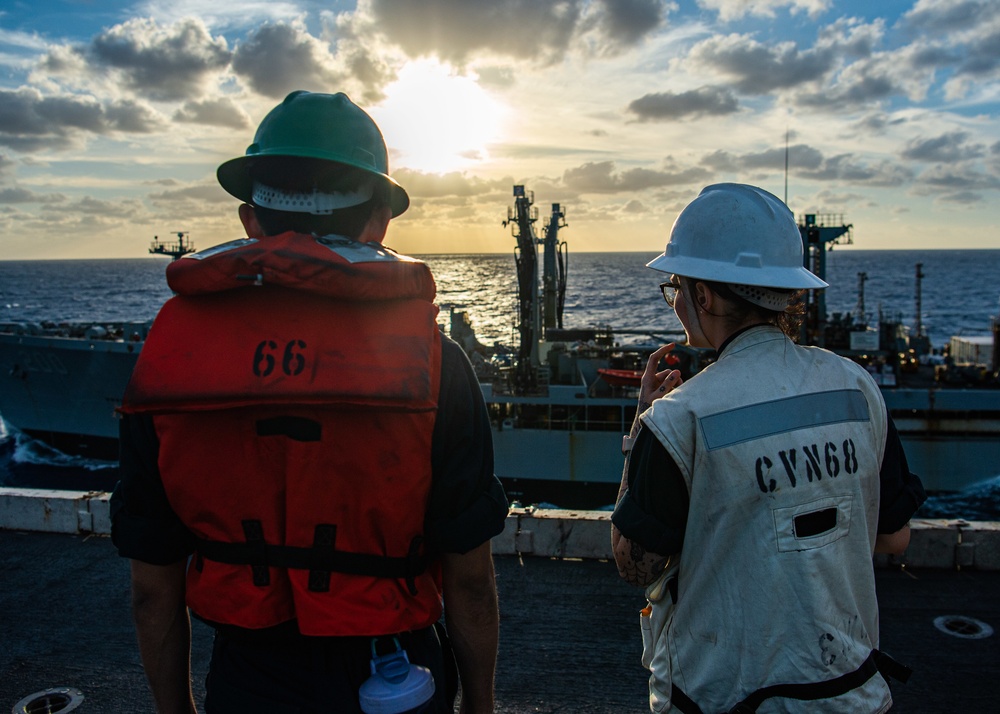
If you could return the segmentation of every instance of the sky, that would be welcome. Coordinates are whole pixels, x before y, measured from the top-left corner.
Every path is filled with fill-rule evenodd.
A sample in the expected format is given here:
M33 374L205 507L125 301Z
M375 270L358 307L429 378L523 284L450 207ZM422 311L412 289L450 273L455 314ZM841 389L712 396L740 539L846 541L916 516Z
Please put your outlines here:
M843 214L858 249L1000 248L1000 2L993 0L402 0L225 2L197 0L0 0L0 259L143 257L152 239L185 230L199 249L239 237L238 202L216 184L215 169L223 161L243 154L263 116L293 89L346 93L377 120L390 150L390 173L409 191L411 208L391 224L386 245L412 254L510 252L515 244L505 221L515 183L532 191L543 220L554 201L562 204L568 226L560 235L573 251L662 251L675 215L707 184L732 181L758 185L785 199L794 213Z

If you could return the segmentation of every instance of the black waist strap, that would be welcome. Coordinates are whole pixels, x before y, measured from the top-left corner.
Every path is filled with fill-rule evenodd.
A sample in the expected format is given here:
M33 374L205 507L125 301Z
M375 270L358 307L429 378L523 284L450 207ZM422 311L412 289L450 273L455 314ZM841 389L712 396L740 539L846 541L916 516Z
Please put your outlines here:
M770 685L756 690L729 710L728 714L753 714L765 699L776 697L781 697L802 700L815 700L835 697L862 686L878 671L885 679L892 678L905 684L913 670L900 664L887 655L874 649L867 659L855 670L830 680L806 683ZM671 703L684 714L704 714L697 704L675 685L672 684Z
M309 589L316 591L329 590L329 572L406 580L410 593L416 595L415 577L427 570L427 557L420 554L421 537L414 538L407 555L403 557L395 557L339 551L333 547L335 535L325 526L318 526L314 545L307 547L269 544L255 537L256 533L248 534L247 542L237 543L198 539L196 548L199 557L225 564L250 566L255 586L269 585L268 567L310 570Z

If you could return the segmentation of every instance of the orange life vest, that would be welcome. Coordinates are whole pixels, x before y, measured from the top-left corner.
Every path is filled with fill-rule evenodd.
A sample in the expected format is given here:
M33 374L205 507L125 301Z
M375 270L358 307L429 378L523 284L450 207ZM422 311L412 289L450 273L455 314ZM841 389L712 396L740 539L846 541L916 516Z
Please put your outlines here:
M199 541L187 575L187 603L200 617L222 624L261 629L295 619L302 634L328 636L381 635L429 626L441 615L440 567L426 558L421 539L431 480L431 446L440 377L440 341L432 278L426 264L355 243L289 234L207 251L210 255L178 260L168 268L168 283L180 293L165 304L150 330L124 398L123 412L152 414L160 444L158 462L166 495L177 514ZM351 299L351 285L357 285L362 299ZM251 287L239 276L254 274Z

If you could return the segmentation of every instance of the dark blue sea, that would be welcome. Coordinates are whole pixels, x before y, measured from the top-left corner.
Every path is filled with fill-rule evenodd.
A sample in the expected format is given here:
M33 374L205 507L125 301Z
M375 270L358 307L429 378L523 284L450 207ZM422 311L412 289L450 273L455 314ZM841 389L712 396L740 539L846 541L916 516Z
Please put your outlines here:
M916 326L917 264L922 264L920 323L938 350L954 335L987 335L1000 306L1000 250L867 251L838 249L827 253L827 311L856 314L861 307L872 325L880 316ZM164 280L165 262L159 258L108 260L0 261L0 322L89 321L150 321L170 294ZM681 329L657 291L663 275L643 267L655 253L570 253L564 325L568 327L607 326L656 332ZM513 323L516 300L514 253L499 255L422 255L435 272L443 323L450 308L467 312L482 343L516 345ZM32 441L0 422L0 485L106 491L118 478L114 464L68 457ZM964 492L933 497L918 515L930 517L1000 520L1000 464L997 476ZM859 276L866 273L863 307L859 300Z

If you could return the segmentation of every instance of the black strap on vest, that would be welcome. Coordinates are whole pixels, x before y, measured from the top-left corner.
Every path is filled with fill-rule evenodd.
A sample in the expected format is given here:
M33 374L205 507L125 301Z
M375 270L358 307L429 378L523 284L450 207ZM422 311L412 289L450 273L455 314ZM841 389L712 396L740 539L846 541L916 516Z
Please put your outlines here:
M255 586L266 586L270 584L270 575L266 550L267 546L264 537L262 524L260 520L243 520L241 523L247 547L251 550L252 554L248 562L252 567L253 582Z
M242 522L246 542L236 543L198 539L196 549L197 557L232 565L250 565L254 584L261 587L270 585L269 567L309 570L309 590L319 592L329 591L331 572L405 580L411 596L417 594L415 578L427 569L428 559L420 553L423 540L419 535L412 540L407 556L395 557L339 551L335 549L336 525L318 524L314 532L314 541L311 547L275 545L264 542L262 523L257 520L247 520Z
M912 673L911 669L897 662L887 655L877 650L873 650L858 669L833 679L819 682L772 685L758 689L730 709L727 714L754 714L763 701L774 696L802 700L814 700L835 697L862 686L877 672L887 679L892 678L905 684ZM672 685L671 703L684 714L704 714L699 706L675 685Z

